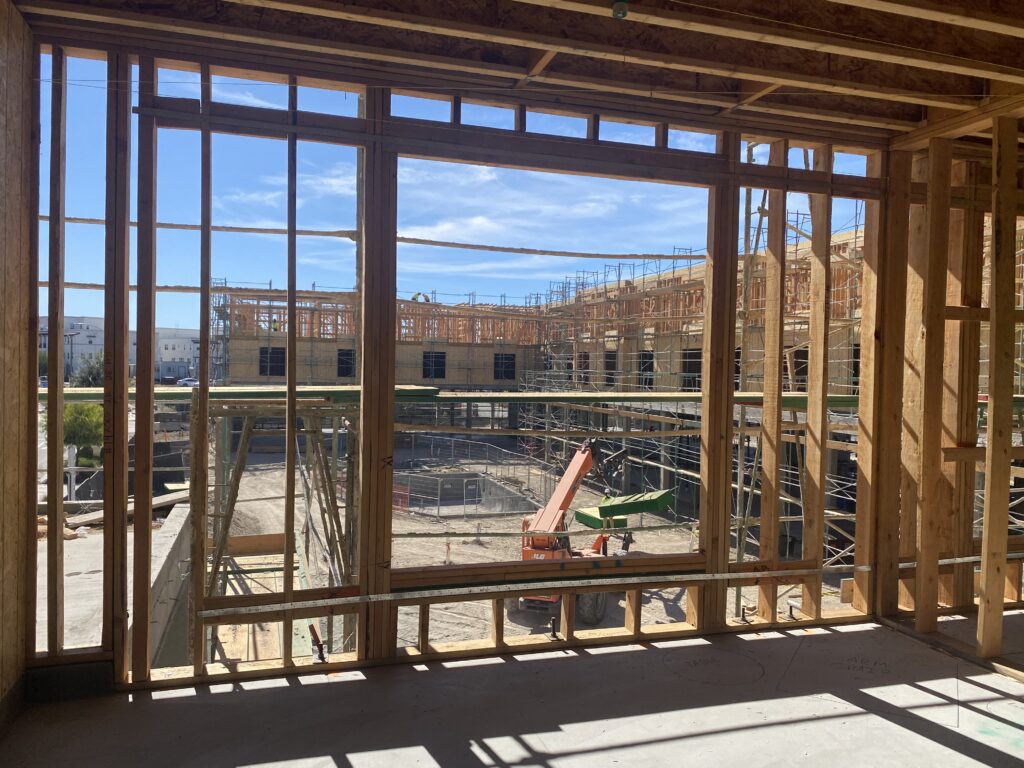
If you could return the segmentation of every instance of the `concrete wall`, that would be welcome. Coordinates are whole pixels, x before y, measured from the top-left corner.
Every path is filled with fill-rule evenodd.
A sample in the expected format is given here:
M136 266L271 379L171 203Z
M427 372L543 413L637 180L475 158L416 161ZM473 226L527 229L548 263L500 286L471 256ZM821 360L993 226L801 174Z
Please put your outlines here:
M29 516L34 514L34 476L30 448L35 446L35 400L27 394L36 381L36 341L30 301L29 246L30 228L30 160L34 149L31 138L32 40L25 22L9 0L0 0L0 297L0 355L5 373L0 379L0 489L0 731L20 704L26 652L26 554L36 546L28 531Z
M187 623L188 595L184 588L190 555L191 529L189 525L190 511L188 505L176 505L159 530L155 531L153 537L152 578L150 598L151 608L151 628L152 655L165 665L182 665L188 663L188 646Z

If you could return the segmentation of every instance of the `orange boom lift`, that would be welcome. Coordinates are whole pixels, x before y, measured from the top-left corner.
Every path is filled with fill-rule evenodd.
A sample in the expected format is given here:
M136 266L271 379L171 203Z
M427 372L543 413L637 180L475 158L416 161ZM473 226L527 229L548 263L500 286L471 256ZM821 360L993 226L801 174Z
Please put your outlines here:
M571 515L570 506L583 480L595 465L594 445L588 439L577 451L546 505L529 518L523 519L522 560L527 561L606 556L608 552L609 531L626 526L626 515L633 512L656 511L672 504L673 494L667 490L614 498L608 496L595 508L577 511L576 516L583 525L601 529L588 549L579 549L572 547L569 536L554 535L567 532ZM607 593L583 593L578 600L578 614L585 623L596 624L604 617ZM557 609L561 596L529 596L518 600L518 608L550 611ZM627 555L633 536L627 531L622 537L622 547L616 554ZM605 468L624 456L623 450L604 461ZM599 466L599 473L606 483L605 470Z

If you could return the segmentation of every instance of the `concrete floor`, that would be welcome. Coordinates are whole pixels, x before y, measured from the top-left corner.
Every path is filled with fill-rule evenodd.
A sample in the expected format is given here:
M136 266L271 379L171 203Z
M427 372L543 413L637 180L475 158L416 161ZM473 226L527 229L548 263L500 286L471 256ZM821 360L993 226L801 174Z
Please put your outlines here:
M1019 666L1024 664L1024 611L1008 611L1004 614L1002 658ZM976 646L977 628L977 613L968 615L940 616L938 628L940 633L971 647Z
M585 651L506 657L487 661L394 666L347 673L114 696L29 707L0 746L0 766L325 766L557 766L804 765L939 766L1024 764L1024 685L931 649L891 630L865 624L835 628L699 638Z

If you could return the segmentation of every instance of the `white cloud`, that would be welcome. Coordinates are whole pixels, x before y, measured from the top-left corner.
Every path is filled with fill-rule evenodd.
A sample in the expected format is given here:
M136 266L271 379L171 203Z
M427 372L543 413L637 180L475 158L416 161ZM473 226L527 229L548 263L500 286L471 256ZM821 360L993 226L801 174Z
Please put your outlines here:
M280 191L264 190L256 190L252 191L236 191L223 195L216 196L214 200L214 206L222 210L227 210L229 205L252 206L260 206L276 208L280 206L284 193Z
M562 263L565 260L554 257L532 256L511 256L500 258L470 261L464 261L448 252L431 253L425 252L411 257L403 253L399 259L399 275L432 275L482 278L492 280L543 281L564 279L567 269ZM444 287L435 283L435 287Z
M214 101L245 106L275 109L281 109L280 105L262 99L254 94L249 90L244 90L233 84L220 84L213 82L211 90L211 96Z
M399 163L398 176L399 184L408 187L422 186L435 192L439 186L452 187L471 187L499 180L502 169L483 166L441 163L411 159L404 159Z
M300 198L316 199L333 196L355 197L357 189L355 166L349 163L339 163L320 173L299 173L297 179Z
M400 234L405 237L473 243L479 243L480 239L487 236L506 232L506 226L502 223L486 216L479 215L460 219L444 219L432 225L403 227Z

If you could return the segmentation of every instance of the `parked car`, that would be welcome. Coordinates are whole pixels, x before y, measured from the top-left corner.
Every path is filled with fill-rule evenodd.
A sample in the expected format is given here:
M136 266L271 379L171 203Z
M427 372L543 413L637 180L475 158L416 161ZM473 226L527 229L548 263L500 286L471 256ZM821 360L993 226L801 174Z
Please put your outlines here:
M190 377L181 379L177 382L178 386L191 387L196 387L200 385L198 379Z
M48 376L43 376L39 378L39 388L48 388Z

